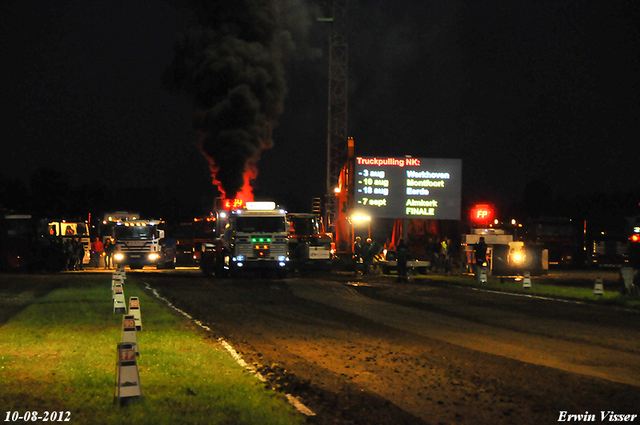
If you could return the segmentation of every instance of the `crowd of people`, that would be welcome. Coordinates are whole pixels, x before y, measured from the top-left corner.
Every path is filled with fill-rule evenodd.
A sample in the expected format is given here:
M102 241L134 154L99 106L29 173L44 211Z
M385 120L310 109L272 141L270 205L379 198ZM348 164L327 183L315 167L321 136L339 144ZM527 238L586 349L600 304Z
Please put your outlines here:
M85 248L83 243L79 241L75 236L65 242L64 250L67 261L66 266L66 270L83 270L83 259L85 255Z
M104 243L96 236L89 246L89 261L87 264L88 267L109 269L114 268L113 259L113 254L115 250L115 241L111 238L107 238ZM66 240L64 244L64 251L66 259L65 270L72 271L84 270L85 265L84 260L87 255L85 243L75 237Z
M353 256L354 270L356 275L371 274L378 274L377 268L374 262L374 258L382 253L386 253L386 261L397 261L398 277L398 281L410 281L411 279L408 272L407 265L411 255L410 249L404 239L400 239L397 246L388 239L383 246L369 238L363 242L361 237L357 236L354 241L353 250ZM452 255L453 247L449 238L441 240L436 249L433 249L433 244L429 243L426 247L428 260L431 264L432 269L449 275L453 270L453 260Z

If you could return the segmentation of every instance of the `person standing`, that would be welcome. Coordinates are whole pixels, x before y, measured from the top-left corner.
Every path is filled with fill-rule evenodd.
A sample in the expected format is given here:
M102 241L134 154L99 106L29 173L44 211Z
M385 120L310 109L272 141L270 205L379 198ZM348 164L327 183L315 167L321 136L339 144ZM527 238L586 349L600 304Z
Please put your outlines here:
M396 248L396 256L398 277L397 280L399 282L404 282L408 281L407 264L409 257L410 252L408 246L405 242L404 239L400 239L398 244Z
M112 261L112 257L115 250L115 244L112 238L108 237L106 241L104 246L105 258L105 269L109 269L113 267Z
M65 266L65 270L70 271L75 270L75 266L77 261L77 253L74 248L75 238L67 239L64 244L64 250L66 258Z
M91 261L96 269L100 267L100 259L104 251L104 245L97 236L91 244Z
M452 270L452 266L451 253L452 249L451 242L449 238L445 238L445 239L441 241L441 246L442 262L443 270L444 274L449 275Z
M373 262L372 240L371 238L367 238L365 243L362 246L362 256L364 269L363 274L370 274L372 270L371 270Z
M475 246L475 264L476 262L475 270L476 278L479 283L480 281L482 268L487 266L487 250L488 246L485 242L485 237L480 237L478 242Z
M75 247L77 255L78 260L76 264L76 270L84 270L83 266L85 254L85 246L81 239L77 241Z
M362 261L362 254L361 237L357 236L354 243L353 250L353 255L354 269L356 276L358 276L360 271L359 269Z

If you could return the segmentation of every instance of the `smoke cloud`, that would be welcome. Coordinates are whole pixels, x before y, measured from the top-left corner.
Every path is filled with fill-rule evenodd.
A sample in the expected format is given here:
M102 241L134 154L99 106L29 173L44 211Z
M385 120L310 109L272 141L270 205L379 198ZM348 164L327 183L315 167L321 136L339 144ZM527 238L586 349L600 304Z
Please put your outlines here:
M210 163L213 181L227 199L233 199L240 191L247 192L246 184L257 176L257 163L263 150L273 146L272 131L277 124L277 118L283 111L283 105L287 90L283 63L300 53L293 41L295 36L303 41L310 26L311 19L308 10L300 0L192 0L187 3L194 9L198 24L177 36L173 61L164 71L163 84L170 90L184 92L194 106L193 126L200 134L200 149Z

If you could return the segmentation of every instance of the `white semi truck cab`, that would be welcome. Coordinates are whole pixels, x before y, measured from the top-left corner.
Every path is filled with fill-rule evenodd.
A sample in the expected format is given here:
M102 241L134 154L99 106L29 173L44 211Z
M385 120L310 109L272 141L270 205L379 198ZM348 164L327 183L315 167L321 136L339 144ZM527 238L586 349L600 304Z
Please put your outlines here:
M128 266L132 269L142 269L145 265L154 266L158 268L175 268L175 242L166 238L162 220L145 220L137 219L115 223L114 236L116 243L113 259L114 264L121 266Z
M232 211L229 217L228 225L224 233L224 244L228 251L228 255L225 261L225 266L232 275L241 273L241 271L249 269L257 270L273 269L277 271L280 276L286 276L289 266L289 253L288 246L289 224L287 218L286 211L276 207L274 202L248 202L245 209Z

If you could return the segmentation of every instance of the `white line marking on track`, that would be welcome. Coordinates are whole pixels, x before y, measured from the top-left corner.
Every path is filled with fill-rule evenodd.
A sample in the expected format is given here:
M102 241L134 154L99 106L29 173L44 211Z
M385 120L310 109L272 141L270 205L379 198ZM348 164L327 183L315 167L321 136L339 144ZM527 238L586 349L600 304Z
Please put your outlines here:
M262 382L266 383L267 381L253 366L249 366L229 343L220 336L217 340L240 366L244 368L255 376ZM159 300L165 302L168 306L186 317L200 327L208 332L212 332L211 328L205 325L200 321L195 319L190 315L184 311L173 305L170 301L163 297L153 288L146 282L143 282L147 289ZM307 416L315 416L314 412L308 408L295 397L290 394L284 394L288 402L294 406L298 411Z

